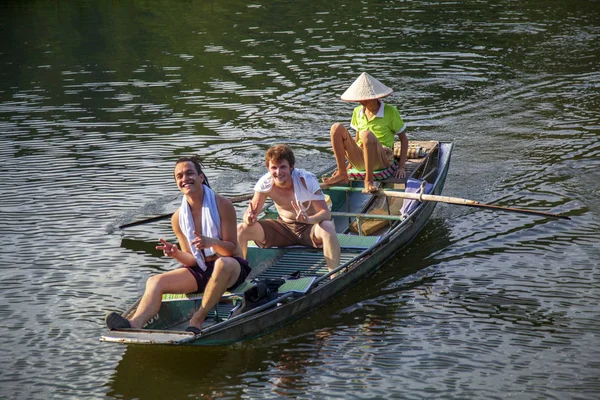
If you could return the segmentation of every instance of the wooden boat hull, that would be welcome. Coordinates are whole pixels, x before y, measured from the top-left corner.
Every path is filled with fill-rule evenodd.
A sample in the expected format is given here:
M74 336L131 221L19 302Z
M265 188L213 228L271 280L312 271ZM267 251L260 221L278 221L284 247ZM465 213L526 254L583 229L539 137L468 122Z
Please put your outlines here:
M359 283L382 266L395 254L411 242L425 226L436 205L436 202L423 202L404 220L395 222L376 242L364 249L342 249L342 270L333 280L324 275L317 278L315 287L305 293L288 292L268 303L236 316L203 328L201 335L194 335L184 331L187 322L199 304L200 300L181 301L163 305L157 319L149 323L149 329L111 331L102 336L101 340L109 342L144 344L187 345L206 346L225 345L254 338L263 335L311 312L353 286ZM435 164L429 167L436 171L432 181L433 189L430 194L441 194L448 171L453 143L439 143ZM249 261L253 252L261 257L250 262L258 274L267 269L277 259L281 259L282 255L292 253L289 249L256 249L249 249ZM319 250L308 251L301 254L309 256L323 253Z

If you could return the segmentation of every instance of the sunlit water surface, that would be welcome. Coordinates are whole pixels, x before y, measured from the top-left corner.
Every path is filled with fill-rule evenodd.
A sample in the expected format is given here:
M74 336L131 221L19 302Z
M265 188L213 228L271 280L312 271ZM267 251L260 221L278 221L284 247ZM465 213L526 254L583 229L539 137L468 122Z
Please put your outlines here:
M494 398L595 399L600 393L600 277L597 270L600 258L600 95L598 2L594 1L356 1L346 5L324 1L166 2L4 2L0 7L0 268L1 398L281 398ZM340 94L365 69L396 90L386 101L398 106L408 126L408 138L454 141L455 149L444 195L570 215L569 221L440 205L421 235L374 276L309 316L258 339L233 346L206 349L117 346L99 342L106 311L126 309L141 293L147 277L174 267L153 249L159 237L173 238L167 221L120 230L117 225L174 210L179 195L172 178L173 161L181 155L201 154L213 187L225 195L247 194L264 170L263 153L273 142L293 143L299 167L320 171L332 163L327 128L335 121L348 122L353 105L339 101Z

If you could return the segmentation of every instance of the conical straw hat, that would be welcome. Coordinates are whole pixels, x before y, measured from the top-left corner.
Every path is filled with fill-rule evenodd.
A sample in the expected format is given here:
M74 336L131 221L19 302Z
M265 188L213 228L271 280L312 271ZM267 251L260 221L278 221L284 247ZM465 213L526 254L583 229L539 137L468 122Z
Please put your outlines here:
M341 100L351 102L355 102L381 98L389 95L394 91L382 83L378 80L367 73L363 72L345 92L341 95Z

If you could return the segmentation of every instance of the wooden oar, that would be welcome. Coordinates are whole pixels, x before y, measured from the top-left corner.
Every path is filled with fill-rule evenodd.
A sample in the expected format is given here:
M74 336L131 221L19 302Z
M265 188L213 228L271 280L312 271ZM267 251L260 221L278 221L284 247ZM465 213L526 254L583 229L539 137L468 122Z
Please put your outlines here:
M560 219L566 219L570 220L570 217L562 215L526 209L493 205L478 202L474 200L452 197L414 193L410 193L398 191L386 190L380 190L372 194L382 194L391 197L411 199L421 201L432 201L458 205L482 208L496 210L519 213L536 215ZM327 190L358 192L362 191L362 189L358 187L355 188L343 186L330 186Z
M152 217L145 219L124 224L119 226L119 229L123 229L135 226L152 222L164 219L170 218L173 214L173 212L168 213ZM253 198L254 192L249 194L241 195L230 198L231 203L237 203L249 200Z
M545 212L511 207L506 207L482 203L472 200L460 198L435 195L391 191L387 190L379 191L387 196L392 197L412 199L420 201L432 201L460 205L511 212L536 215L560 219L566 219L570 220L570 217L562 215L549 213Z

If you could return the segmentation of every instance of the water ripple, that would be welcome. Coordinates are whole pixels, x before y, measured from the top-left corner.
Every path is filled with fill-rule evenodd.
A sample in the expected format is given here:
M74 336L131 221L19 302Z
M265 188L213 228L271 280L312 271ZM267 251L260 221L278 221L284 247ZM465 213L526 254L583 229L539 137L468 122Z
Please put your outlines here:
M31 4L24 8L7 3L0 6L0 30L7 39L0 49L0 232L4 245L0 249L0 313L3 344L0 398L149 398L153 397L308 398L368 397L377 398L595 398L600 389L598 354L600 236L599 115L598 30L588 4L555 2L541 8L530 2L399 2L342 4L333 12L320 2L226 3L112 5L99 8ZM153 250L157 237L173 237L167 220L120 231L119 224L173 211L179 195L172 178L172 164L180 155L198 153L203 157L211 185L226 195L246 194L264 171L264 151L275 142L293 143L299 167L320 170L332 163L328 126L338 121L348 124L353 106L338 98L363 69L395 90L385 101L398 106L411 139L451 140L456 144L444 194L513 207L568 214L570 222L439 204L430 223L411 245L364 282L315 313L258 340L226 348L204 349L113 347L97 343L105 311L126 309L143 290L146 277L175 267Z

